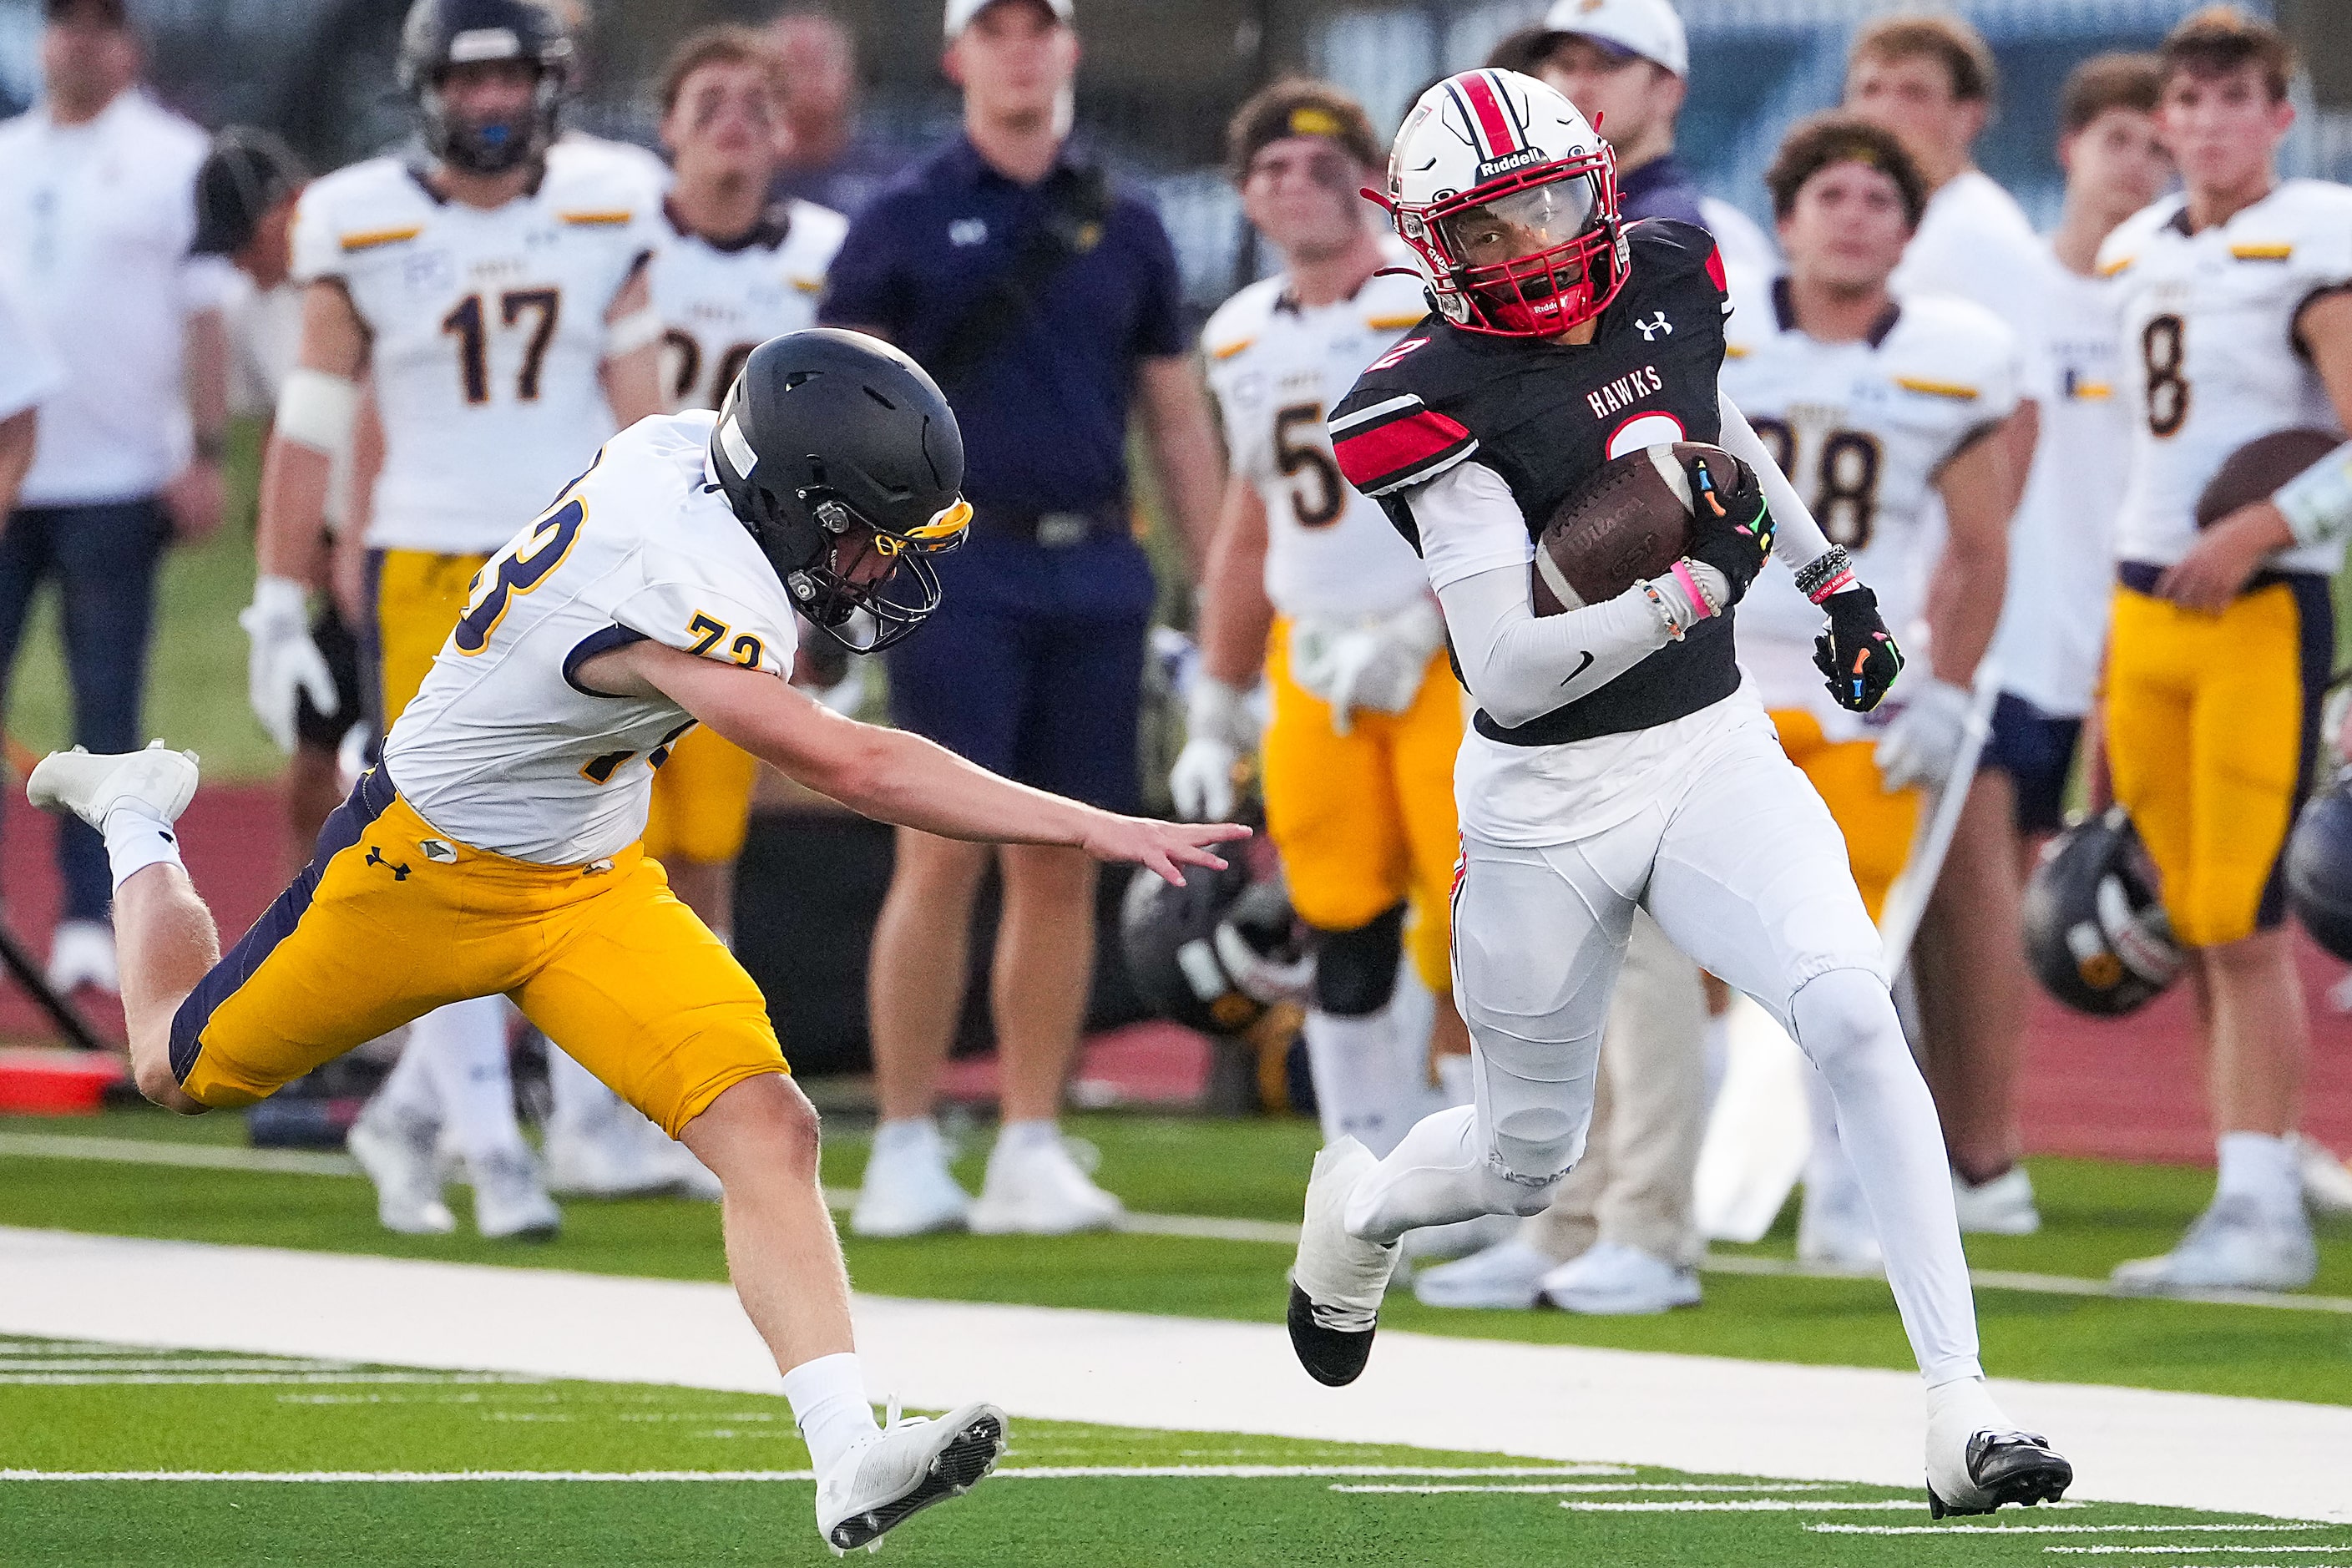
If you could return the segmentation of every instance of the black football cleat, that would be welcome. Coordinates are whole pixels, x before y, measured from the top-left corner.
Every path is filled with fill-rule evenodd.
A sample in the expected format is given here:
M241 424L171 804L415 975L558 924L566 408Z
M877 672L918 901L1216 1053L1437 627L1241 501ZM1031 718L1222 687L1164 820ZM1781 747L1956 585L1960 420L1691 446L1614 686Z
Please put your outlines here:
M2073 1466L2040 1436L2017 1430L1997 1431L1988 1429L1976 1432L1968 1440L1965 1455L1965 1481L1947 1484L1951 1498L1940 1494L1932 1477L1927 1487L1930 1519L1990 1514L2004 1504L2031 1506L2061 1500L2074 1479Z
M1369 1358L1380 1306L1401 1253L1398 1244L1379 1245L1349 1235L1343 1223L1348 1200L1358 1182L1377 1164L1371 1153L1353 1138L1343 1138L1317 1154L1307 1194L1305 1217L1292 1277L1286 1320L1295 1353L1311 1378L1330 1387L1349 1384L1360 1374Z

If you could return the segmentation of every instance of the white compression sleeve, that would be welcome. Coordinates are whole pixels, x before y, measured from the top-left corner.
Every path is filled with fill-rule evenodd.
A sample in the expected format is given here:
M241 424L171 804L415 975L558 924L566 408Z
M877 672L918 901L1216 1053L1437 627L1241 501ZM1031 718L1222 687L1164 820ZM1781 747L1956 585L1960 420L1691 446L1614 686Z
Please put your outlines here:
M1501 478L1481 465L1465 461L1407 496L1464 679L1482 707L1506 727L1523 723L1601 688L1666 644L1671 636L1655 605L1639 585L1607 602L1542 618L1533 615L1528 567L1534 549L1519 509Z
M1750 466L1758 475L1775 523L1775 552L1793 572L1811 563L1833 548L1809 510L1769 451L1727 393L1719 393L1720 447Z

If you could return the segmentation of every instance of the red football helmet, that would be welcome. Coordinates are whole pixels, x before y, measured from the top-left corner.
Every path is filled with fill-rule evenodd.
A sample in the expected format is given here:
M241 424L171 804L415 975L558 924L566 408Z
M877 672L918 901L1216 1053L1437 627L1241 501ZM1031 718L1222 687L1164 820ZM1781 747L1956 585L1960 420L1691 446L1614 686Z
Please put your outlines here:
M1392 146L1385 205L1400 237L1413 250L1437 310L1462 330L1505 336L1549 337L1601 314L1623 286L1628 262L1612 152L1572 103L1547 84L1513 71L1479 69L1457 74L1428 89L1406 118Z

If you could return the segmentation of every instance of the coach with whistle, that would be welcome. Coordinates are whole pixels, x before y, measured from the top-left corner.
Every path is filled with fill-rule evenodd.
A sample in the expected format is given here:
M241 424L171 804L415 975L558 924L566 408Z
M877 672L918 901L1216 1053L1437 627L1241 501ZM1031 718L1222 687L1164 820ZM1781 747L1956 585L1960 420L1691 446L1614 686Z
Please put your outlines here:
M1162 498L1197 568L1212 528L1224 475L1189 350L1174 248L1144 195L1117 184L1066 137L1078 51L1071 0L949 0L945 70L964 92L963 131L877 195L854 223L833 269L819 319L886 335L930 370L957 408L967 451L966 492L977 514L968 544L940 563L945 602L924 630L888 656L894 721L1014 779L1118 810L1137 805L1139 696L1154 580L1133 531L1126 447L1130 405L1138 412ZM870 1016L882 1115L852 1226L860 1235L903 1236L946 1228L1051 1234L1106 1226L1119 1206L1070 1160L1055 1121L1087 1004L1094 952L1095 868L1083 854L1048 847L971 846L902 828L870 961ZM939 1072L962 1006L973 900L992 853L1002 871L1003 913L992 977L1004 1121L977 1204L955 1184L933 1115Z

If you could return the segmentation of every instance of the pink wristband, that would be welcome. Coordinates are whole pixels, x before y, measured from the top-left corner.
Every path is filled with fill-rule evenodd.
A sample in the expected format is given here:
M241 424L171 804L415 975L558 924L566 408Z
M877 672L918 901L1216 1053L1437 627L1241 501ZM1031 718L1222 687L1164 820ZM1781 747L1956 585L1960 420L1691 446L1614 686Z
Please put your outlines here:
M1678 559L1672 565L1671 572L1685 591L1694 608L1695 621L1702 621L1715 616L1718 611L1700 587L1684 560Z

